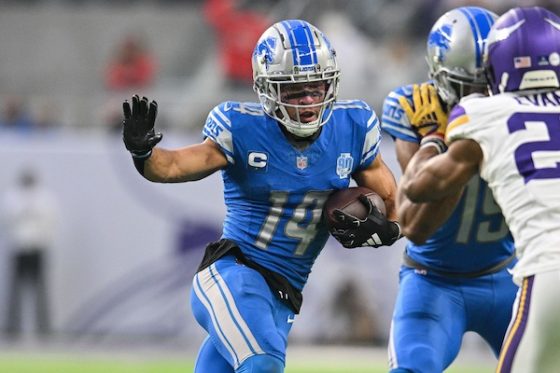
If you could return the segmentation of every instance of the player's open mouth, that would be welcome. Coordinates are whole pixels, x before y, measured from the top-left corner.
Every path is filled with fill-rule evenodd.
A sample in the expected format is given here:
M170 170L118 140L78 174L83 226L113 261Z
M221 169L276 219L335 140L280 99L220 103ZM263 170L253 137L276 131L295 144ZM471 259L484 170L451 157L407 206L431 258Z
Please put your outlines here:
M300 113L300 120L305 123L311 122L317 119L317 113L311 111L307 111L307 112Z

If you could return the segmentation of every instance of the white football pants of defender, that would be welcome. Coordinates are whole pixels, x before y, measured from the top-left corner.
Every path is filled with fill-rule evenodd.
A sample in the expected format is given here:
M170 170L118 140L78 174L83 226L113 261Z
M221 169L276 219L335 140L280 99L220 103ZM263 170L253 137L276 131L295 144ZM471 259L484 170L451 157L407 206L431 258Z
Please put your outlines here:
M501 351L496 372L501 373L535 373L558 372L560 361L560 357L558 353L560 349L560 270L552 270L524 278L522 285L517 294L511 321Z

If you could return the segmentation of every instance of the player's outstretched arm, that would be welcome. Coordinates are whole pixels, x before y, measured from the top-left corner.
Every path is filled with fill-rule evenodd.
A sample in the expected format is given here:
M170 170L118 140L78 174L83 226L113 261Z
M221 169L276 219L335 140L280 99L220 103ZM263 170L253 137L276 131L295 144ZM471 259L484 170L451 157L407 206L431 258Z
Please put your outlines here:
M174 150L169 150L157 147L153 149L151 157L145 162L144 177L151 181L168 183L194 181L199 180L227 166L227 160L217 144L210 139L206 139L201 143Z
M133 158L135 166L141 175L150 181L159 182L179 182L199 180L222 168L227 167L227 159L217 145L212 141L208 139L202 143L174 150L168 150L156 147L163 135L155 132L155 122L157 114L157 102L148 100L145 96L141 100L136 94L132 99L132 108L127 100L123 104L123 139L125 146L130 152Z
M416 203L441 200L446 197L460 193L472 176L476 174L483 156L480 146L472 140L459 140L452 143L447 152L440 154L434 146L422 146L409 163L399 183L399 187L407 198Z

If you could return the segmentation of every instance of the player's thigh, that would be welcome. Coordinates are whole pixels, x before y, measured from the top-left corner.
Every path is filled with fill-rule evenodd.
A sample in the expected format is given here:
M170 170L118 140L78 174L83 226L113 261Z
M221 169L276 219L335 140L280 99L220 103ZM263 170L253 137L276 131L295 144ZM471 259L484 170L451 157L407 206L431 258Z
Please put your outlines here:
M529 373L534 372L548 372L557 371L559 361L558 356L558 345L560 341L560 270L554 270L525 278L518 292L510 325L504 341L500 355L497 372Z
M222 373L234 373L234 370L232 366L218 351L216 347L209 337L207 337L202 344L199 350L194 369L194 373L205 373L209 372Z
M507 269L501 271L483 278L472 280L475 289L469 293L470 297L468 302L469 316L469 329L477 333L487 341L496 356L498 356L510 321L518 287L513 281Z
M230 256L222 259L195 275L191 299L193 313L198 322L206 329L217 349L235 369L248 357L259 354L267 354L275 357L284 362L288 335L293 317L292 311L284 304L274 297L264 278L257 272L245 266L238 264Z
M417 274L412 270L406 269L401 272L401 277L398 294L393 315L389 351L391 368L401 367L412 369L416 371L441 371L454 360L458 353L466 325L466 320L463 299L457 286L446 284L444 280Z

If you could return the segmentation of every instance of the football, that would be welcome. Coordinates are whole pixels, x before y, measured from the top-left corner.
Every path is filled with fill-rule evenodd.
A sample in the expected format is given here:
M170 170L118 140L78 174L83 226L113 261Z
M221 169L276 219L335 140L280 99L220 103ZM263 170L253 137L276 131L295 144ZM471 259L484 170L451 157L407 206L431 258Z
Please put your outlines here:
M337 190L330 195L323 208L323 212L326 223L329 229L336 227L337 221L332 214L334 210L338 209L348 214L356 217L360 219L364 219L367 217L368 213L367 207L358 199L361 194L365 195L380 211L384 216L386 213L386 208L383 199L377 194L368 188L359 186L357 187L350 187L346 189Z

